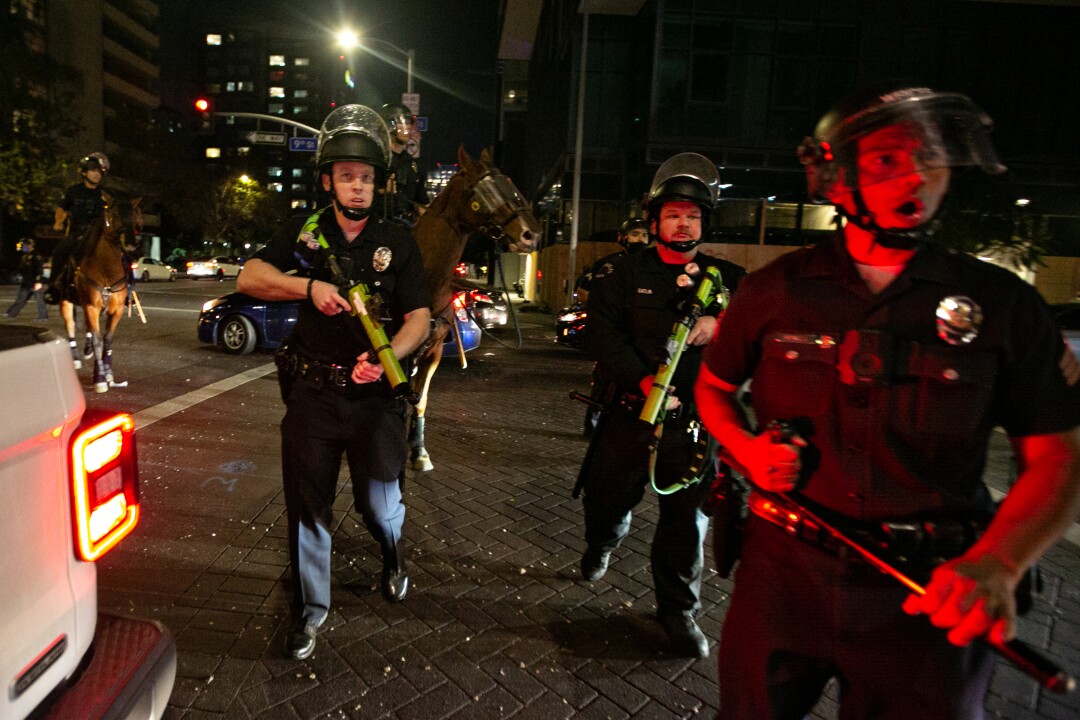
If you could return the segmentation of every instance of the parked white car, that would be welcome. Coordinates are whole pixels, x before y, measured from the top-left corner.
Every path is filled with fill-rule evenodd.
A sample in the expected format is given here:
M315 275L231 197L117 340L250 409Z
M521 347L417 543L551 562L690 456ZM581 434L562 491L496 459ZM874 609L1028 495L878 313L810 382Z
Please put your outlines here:
M168 265L157 259L148 256L141 257L136 261L132 263L132 269L134 277L144 282L155 280L168 281L175 281L177 272L172 266Z
M214 256L216 257L189 260L186 264L186 274L188 278L212 277L221 280L227 277L235 278L241 272L242 264L234 259L227 256Z

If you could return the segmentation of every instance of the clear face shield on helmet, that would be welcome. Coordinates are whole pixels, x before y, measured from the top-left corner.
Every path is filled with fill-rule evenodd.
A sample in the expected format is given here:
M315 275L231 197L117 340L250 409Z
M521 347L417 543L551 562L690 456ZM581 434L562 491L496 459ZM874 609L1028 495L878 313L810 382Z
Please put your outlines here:
M813 137L806 138L798 150L799 160L810 169L808 189L812 199L821 200L842 189L834 187L840 181L850 192L914 174L944 168L977 167L989 174L999 174L1006 171L988 137L993 121L967 97L956 93L939 93L923 88L910 88L883 95L881 101L843 118L830 114L823 119Z
M327 157L325 152L328 141L342 134L357 133L364 135L375 144L379 157L368 159L377 162L383 169L388 165L391 155L388 130L384 121L377 112L363 105L352 104L337 108L326 117L319 132L316 154L316 164L320 166L324 163L346 158Z
M646 203L648 205L663 196L665 188L673 180L684 178L697 181L705 188L707 196L699 199L707 202L709 209L714 208L720 196L720 179L715 163L698 153L686 152L671 157L662 164L654 176Z

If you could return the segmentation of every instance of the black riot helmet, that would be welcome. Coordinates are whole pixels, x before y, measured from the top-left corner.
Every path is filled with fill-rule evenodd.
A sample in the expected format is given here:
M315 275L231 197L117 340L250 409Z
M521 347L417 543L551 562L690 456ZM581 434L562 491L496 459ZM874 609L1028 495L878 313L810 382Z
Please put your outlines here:
M366 163L374 168L377 186L384 182L390 158L390 139L384 122L374 110L363 105L351 104L337 108L326 117L319 132L316 159L317 175L328 174L332 178L332 166L334 162L352 161ZM346 208L340 205L331 185L334 205L349 219L359 220L370 215L371 208Z
M642 218L631 217L623 221L618 230L618 243L630 253L634 253L643 249L648 245L648 224L646 220ZM629 235L634 230L643 230L646 234L645 242L630 242Z
M101 152L92 152L79 160L78 166L80 173L84 174L91 170L99 170L103 176L109 172L110 164L109 160L105 154Z
M874 234L878 242L887 247L911 249L934 231L934 218L910 230L886 230L877 225L866 206L861 190L867 184L858 174L859 140L881 129L893 126L903 126L922 143L915 162L921 169L977 167L989 174L1000 174L1006 170L989 138L993 120L965 95L894 83L858 92L826 113L819 122L812 136L806 137L798 149L798 158L807 170L808 193L811 200L833 202L839 213L858 226ZM851 195L855 211L851 212L834 198Z
M710 215L719 200L720 180L716 166L711 160L699 154L688 152L673 156L663 163L655 175L645 205L647 217L650 223L658 220L661 208L665 203L683 201L696 203L702 212L702 236L709 225ZM688 252L702 241L666 242L658 237L656 239L677 252Z
M410 134L415 120L413 113L408 107L400 103L390 103L383 105L380 109L380 114L387 126L392 138L396 139L398 133Z

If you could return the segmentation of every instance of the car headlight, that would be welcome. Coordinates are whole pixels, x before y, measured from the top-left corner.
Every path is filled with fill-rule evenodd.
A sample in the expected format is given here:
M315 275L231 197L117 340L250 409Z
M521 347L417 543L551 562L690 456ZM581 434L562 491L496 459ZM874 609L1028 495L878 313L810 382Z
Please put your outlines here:
M584 313L567 313L569 314L560 315L558 318L559 322L567 323L572 322L584 317Z
M202 312L209 312L224 302L221 298L217 298L206 302L202 307Z

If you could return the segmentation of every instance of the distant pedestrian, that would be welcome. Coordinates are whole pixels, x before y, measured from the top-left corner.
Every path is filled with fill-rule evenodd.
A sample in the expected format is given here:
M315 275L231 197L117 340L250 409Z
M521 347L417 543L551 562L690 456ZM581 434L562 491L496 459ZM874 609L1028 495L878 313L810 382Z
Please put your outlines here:
M20 286L14 303L7 311L7 318L13 318L17 317L28 300L33 296L38 310L38 320L44 320L48 318L46 306L42 296L43 286L43 259L35 250L35 246L32 238L23 238L17 245L17 250L20 255L19 266L19 272L21 276Z

